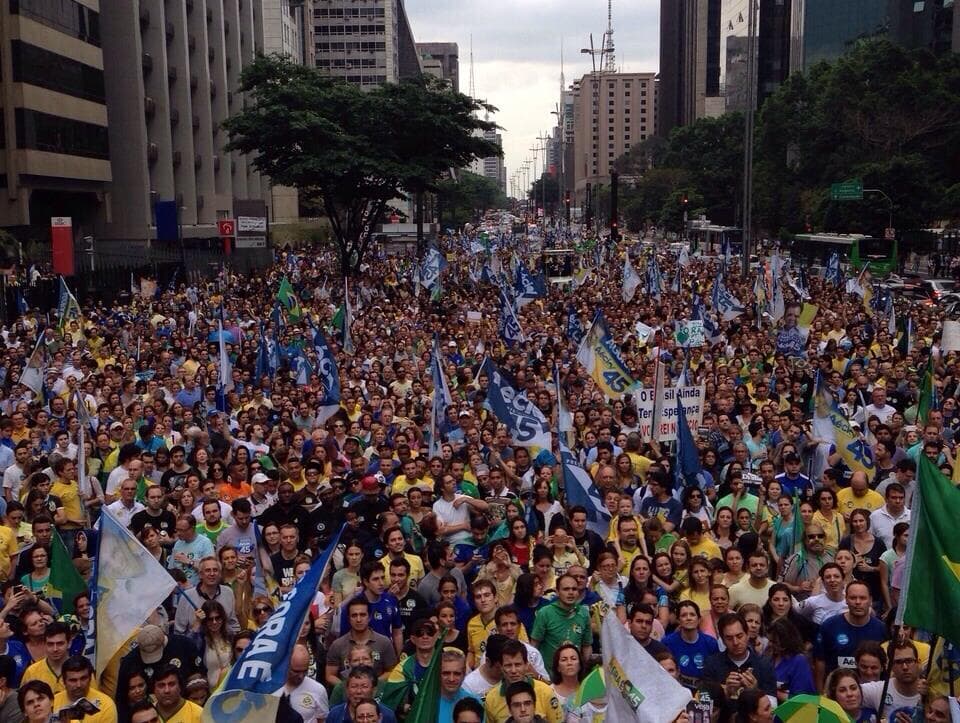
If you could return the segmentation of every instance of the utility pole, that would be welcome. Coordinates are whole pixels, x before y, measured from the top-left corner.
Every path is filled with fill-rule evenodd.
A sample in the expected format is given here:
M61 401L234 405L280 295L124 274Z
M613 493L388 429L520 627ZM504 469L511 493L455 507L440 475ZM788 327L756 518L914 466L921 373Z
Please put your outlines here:
M757 96L757 0L748 0L747 69L746 77L747 87L747 107L745 108L744 149L742 263L741 271L744 279L749 275L751 249L753 244L752 233L752 188L754 124Z

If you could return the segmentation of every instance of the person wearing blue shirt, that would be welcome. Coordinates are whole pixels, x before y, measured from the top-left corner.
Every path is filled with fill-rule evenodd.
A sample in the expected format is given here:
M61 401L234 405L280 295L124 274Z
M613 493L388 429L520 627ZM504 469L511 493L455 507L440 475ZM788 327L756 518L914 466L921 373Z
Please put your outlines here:
M360 702L374 697L377 681L375 671L369 666L362 665L351 668L347 677L344 688L346 700L345 702L331 708L326 719L326 723L355 723L355 717L356 709ZM381 723L397 723L396 716L392 710L384 706L380 706Z
M648 486L650 494L641 502L639 514L646 519L654 517L659 518L668 532L677 528L680 524L682 513L681 502L672 496L670 483L666 477L666 473L656 470L651 470L648 474Z
M441 660L440 683L441 687L437 721L453 721L453 709L459 701L465 698L472 698L479 701L477 697L462 687L466 672L466 657L460 650L448 647L443 650Z
M887 639L885 626L880 620L872 616L872 600L869 587L863 581L853 581L847 584L845 595L847 606L847 612L828 618L822 623L814 645L815 671L816 690L822 690L826 675L839 667L855 667L855 653L860 643L869 640L881 642Z
M395 596L386 591L386 578L383 564L376 560L371 560L361 565L360 576L364 588L358 596L365 596L370 605L370 629L393 640L398 657L403 647L403 624L399 609L399 604ZM348 606L343 605L341 615L341 630L349 630Z
M12 639L13 632L7 622L3 619L0 623L0 656L7 656L13 661L15 673L11 679L7 681L7 687L14 689L19 687L21 678L25 670L32 663L32 658L26 647L22 642Z
M677 608L678 630L664 637L663 642L675 658L681 675L690 683L694 683L703 677L703 670L706 659L719 651L717 640L713 637L699 631L701 612L696 602L690 600L680 601Z
M785 471L775 477L776 481L780 483L783 494L793 497L807 498L811 495L814 489L812 482L807 476L800 473L801 464L801 460L799 456L795 454L787 454L784 459L784 465Z

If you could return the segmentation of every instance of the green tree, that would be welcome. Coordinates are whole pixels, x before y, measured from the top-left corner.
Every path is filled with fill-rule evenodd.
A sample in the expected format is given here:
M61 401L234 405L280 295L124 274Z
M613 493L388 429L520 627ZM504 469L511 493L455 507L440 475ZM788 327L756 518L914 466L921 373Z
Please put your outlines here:
M443 171L468 164L474 158L501 154L499 147L475 133L497 127L478 116L496 109L420 77L363 91L358 86L324 76L315 68L300 66L281 56L260 56L242 72L240 89L250 100L246 108L223 123L230 139L226 149L253 155L253 165L275 183L296 187L303 195L320 200L328 217L339 252L341 272L345 275L357 273L371 241L372 231L381 221L388 203L408 192L419 195L433 187Z
M483 211L492 208L506 208L508 200L496 182L480 175L465 171L458 171L455 178L446 178L437 184L438 201L443 209L445 225L460 227L466 223L478 220Z
M939 219L953 215L944 200L949 188L960 181L960 61L954 53L936 57L924 50L909 50L883 39L864 40L835 62L818 64L806 75L793 75L767 100L758 118L755 157L755 185L756 217L761 227L799 230L808 223L819 229L879 234L888 223L889 205L880 195L866 194L862 202L831 202L827 197L830 184L847 178L862 177L865 187L882 189L893 201L894 224L899 228L922 228Z
M533 183L531 189L528 193L528 197L535 202L536 207L544 207L547 215L555 214L558 206L559 196L559 181L557 177L548 174L544 174Z
M661 165L669 148L668 141L659 135L652 135L646 139L633 145L626 153L618 157L614 163L614 169L621 174L635 176L644 174L649 170Z
M730 113L717 118L701 118L688 126L675 128L669 138L669 147L664 156L663 166L685 172L690 188L690 194L702 198L703 209L712 222L732 225L737 221L739 200L742 196L743 162L743 116L738 113Z

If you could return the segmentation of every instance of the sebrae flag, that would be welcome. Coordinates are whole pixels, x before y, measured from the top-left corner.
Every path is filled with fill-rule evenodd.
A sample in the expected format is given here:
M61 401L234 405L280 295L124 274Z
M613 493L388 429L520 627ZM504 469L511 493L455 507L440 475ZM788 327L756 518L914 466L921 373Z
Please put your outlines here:
M343 530L343 526L303 576L281 599L275 611L264 625L258 629L253 639L205 704L202 723L263 723L276 720L280 702L279 694L285 683L291 654L332 555L338 544Z
M960 507L960 488L955 487L926 455L919 455L917 483L911 514L911 532L905 558L904 581L897 613L897 623L915 626L955 644L960 641L960 616L956 615L960 607L960 536L956 535L957 517Z
M607 720L623 723L672 723L685 708L691 697L690 692L668 674L661 666L632 636L614 615L607 615L603 620L601 632L603 659L606 681L607 709Z

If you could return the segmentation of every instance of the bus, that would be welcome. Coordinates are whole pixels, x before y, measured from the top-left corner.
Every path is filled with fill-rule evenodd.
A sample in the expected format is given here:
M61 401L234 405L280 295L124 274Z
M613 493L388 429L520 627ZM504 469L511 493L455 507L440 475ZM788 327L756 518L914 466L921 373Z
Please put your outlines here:
M720 254L725 242L730 244L730 253L735 256L741 253L743 238L742 229L738 228L715 225L696 220L687 222L687 238L690 244L691 253L698 250L705 254Z
M848 264L857 272L867 266L872 275L883 277L898 270L898 248L897 241L871 237L859 234L842 234L820 233L818 234L796 234L791 247L791 257L796 265L801 263L809 267L816 266L826 266L831 255L837 252L841 262Z

